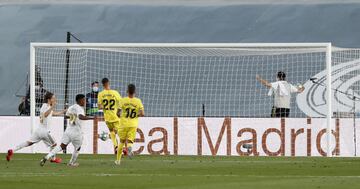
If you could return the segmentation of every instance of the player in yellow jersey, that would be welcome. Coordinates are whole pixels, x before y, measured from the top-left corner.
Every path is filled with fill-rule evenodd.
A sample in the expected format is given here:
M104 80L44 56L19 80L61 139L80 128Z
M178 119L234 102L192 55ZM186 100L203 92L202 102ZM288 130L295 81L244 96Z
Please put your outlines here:
M110 137L113 143L114 147L115 154L117 154L118 143L116 137L116 133L120 126L120 120L118 116L118 115L120 108L120 103L121 97L117 90L110 90L110 82L108 78L103 78L102 81L103 86L104 90L99 93L98 94L98 102L99 108L103 110L105 122L110 132Z
M140 117L144 116L144 107L140 99L135 97L135 89L136 91L135 85L131 84L129 84L127 89L128 97L122 98L120 108L121 106L121 114L120 121L121 125L118 131L118 134L120 138L120 142L117 155L117 159L115 162L116 165L120 165L120 164L123 148L125 144L126 140L127 140L128 153L131 158L132 154L132 146L134 142L138 125L138 117Z

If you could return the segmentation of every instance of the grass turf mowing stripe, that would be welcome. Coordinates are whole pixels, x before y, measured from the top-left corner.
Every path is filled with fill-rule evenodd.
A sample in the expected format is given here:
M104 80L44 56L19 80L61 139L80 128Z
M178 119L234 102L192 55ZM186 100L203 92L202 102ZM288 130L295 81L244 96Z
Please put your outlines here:
M28 187L33 188L65 188L69 189L78 188L135 188L166 188L181 189L204 188L209 189L222 187L233 188L260 188L273 189L290 188L294 189L313 188L325 188L329 189L342 187L349 188L360 188L360 159L354 158L288 157L246 157L178 156L137 156L132 160L124 159L120 167L113 164L114 155L94 155L80 154L79 159L80 167L76 168L67 167L66 162L70 159L70 155L59 155L63 160L63 164L47 164L43 167L39 167L39 161L44 154L15 154L13 161L0 160L0 188L12 189Z

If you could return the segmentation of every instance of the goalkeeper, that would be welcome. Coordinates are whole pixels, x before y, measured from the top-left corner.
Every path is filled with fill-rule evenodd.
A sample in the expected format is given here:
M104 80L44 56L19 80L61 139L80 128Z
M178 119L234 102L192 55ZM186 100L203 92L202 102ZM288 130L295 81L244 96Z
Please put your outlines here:
M290 109L291 93L299 93L303 92L305 88L301 85L300 85L296 87L286 81L286 75L284 72L280 71L277 74L277 81L275 82L269 83L267 80L263 79L258 75L256 75L256 79L263 85L270 89L268 93L269 96L273 96L274 98L274 103L271 112L271 117L289 117Z

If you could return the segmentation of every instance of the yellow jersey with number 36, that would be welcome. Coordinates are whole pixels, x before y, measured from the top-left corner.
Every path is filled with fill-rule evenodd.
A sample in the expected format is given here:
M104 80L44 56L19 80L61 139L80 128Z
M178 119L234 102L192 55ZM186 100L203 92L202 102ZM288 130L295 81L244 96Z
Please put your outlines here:
M102 90L98 95L98 104L101 104L103 110L105 122L114 122L119 120L119 118L117 115L118 111L120 108L121 95L115 90Z
M123 127L138 127L138 120L139 112L140 110L144 110L144 107L140 99L135 97L131 98L130 97L126 97L121 99L121 116L120 120L122 128Z

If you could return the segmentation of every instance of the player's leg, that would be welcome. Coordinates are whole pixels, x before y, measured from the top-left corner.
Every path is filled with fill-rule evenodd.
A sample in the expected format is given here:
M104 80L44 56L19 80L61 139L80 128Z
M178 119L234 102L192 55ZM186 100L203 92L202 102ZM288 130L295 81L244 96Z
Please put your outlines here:
M40 162L40 165L43 167L47 160L48 160L55 156L56 154L65 149L66 149L67 145L71 142L71 138L70 133L66 131L65 130L64 134L61 141L61 145L59 146L57 146L52 150L44 157L42 159Z
M26 141L22 143L21 143L14 148L13 151L14 152L16 152L26 147L30 146L34 144L35 143L30 141Z
M79 155L79 154L81 147L75 147L75 144L74 146L74 150L72 154L71 158L68 164L68 166L75 167L79 166L79 163L76 162Z
M127 133L127 128L123 127L120 127L118 130L118 134L120 139L120 142L117 153L117 157L115 163L115 164L120 165L122 154L123 149L126 141Z
M57 146L52 150L44 157L42 159L40 162L40 165L43 166L44 166L44 165L46 162L48 160L55 156L55 155L65 149L66 149L67 145L68 144L61 143L61 145L59 146Z
M17 151L29 146L33 145L35 143L33 143L29 141L24 141L26 142L21 143L14 148L12 149L10 149L7 151L6 160L9 161L12 159L14 153Z
M130 158L133 157L134 153L133 155L132 147L135 140L137 129L136 127L132 127L130 128L129 129L127 135L127 151L128 155Z
M289 109L287 108L279 108L279 116L278 117L284 118L289 116Z
M74 145L74 150L72 154L71 158L68 164L68 166L76 167L79 166L79 163L76 162L79 155L79 154L81 147L83 139L83 137L81 133L77 133L79 134L75 136L74 137L72 141L73 147Z
M273 105L271 111L271 116L269 117L276 117L276 109Z
M275 106L274 114L273 118L274 117L278 118L281 117L281 108L276 108Z
M110 137L114 147L114 153L117 154L118 143L116 137L116 130L117 124L120 124L117 122L106 122L106 124L108 128L110 133Z
M41 139L41 130L38 128L31 136L29 140L22 143L21 143L14 148L13 149L9 149L6 156L6 160L9 161L10 161L13 156L14 153L24 148L32 145L40 141Z
M44 135L44 137L42 139L45 144L50 148L50 152L55 149L57 145L54 139L50 133L51 132L46 132ZM62 161L62 159L57 157L56 156L55 154L54 156L50 158L50 162L55 163L61 163Z
M17 146L13 149L14 152L18 151L24 148L32 145L36 143L37 143L42 140L42 129L38 128L39 129L36 129L34 133L31 136L29 140L22 143Z
M289 117L290 109L289 108L285 108L285 113L284 117Z
M127 156L128 154L127 144L128 144L127 140L125 140L124 146L122 151L124 156Z
M284 118L285 116L285 109L283 108L279 108L279 117Z

